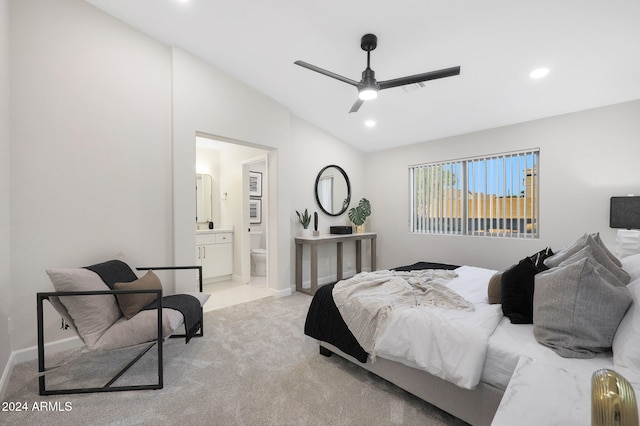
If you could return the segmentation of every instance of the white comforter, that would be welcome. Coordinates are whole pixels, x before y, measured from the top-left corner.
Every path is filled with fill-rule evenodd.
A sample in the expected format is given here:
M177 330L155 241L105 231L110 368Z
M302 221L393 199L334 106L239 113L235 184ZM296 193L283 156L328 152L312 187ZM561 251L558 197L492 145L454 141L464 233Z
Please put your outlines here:
M392 309L404 309L424 305L445 307L451 309L462 309L473 310L474 306L454 292L445 286L458 275L453 271L445 270L430 270L402 272L398 271L382 270L371 272L362 272L349 279L338 282L332 292L334 301L347 326L363 349L375 360L375 345L376 337Z
M474 312L451 310L425 306L391 309L377 334L375 344L375 352L378 356L420 369L464 388L471 389L475 387L480 379L487 351L488 340L502 318L501 305L489 305L487 298L487 286L490 278L497 271L467 266L463 266L455 270L459 276L446 285L475 306Z

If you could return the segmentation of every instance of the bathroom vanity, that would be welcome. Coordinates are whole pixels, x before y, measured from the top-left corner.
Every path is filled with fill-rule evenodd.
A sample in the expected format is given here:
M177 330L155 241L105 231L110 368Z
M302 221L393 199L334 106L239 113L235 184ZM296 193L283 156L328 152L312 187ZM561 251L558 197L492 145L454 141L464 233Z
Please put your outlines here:
M197 265L203 266L203 281L208 282L229 279L233 272L233 229L203 229L196 231L196 257Z

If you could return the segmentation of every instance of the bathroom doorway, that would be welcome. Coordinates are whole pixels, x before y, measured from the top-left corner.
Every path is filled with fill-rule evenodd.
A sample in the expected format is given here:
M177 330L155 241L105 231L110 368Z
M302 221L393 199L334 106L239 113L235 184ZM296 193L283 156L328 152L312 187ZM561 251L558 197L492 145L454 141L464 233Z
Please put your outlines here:
M198 134L196 138L196 174L210 174L213 178L212 203L213 229L231 229L233 233L232 273L228 275L210 277L204 281L203 290L213 295L205 307L207 311L274 295L269 285L267 270L267 256L266 245L270 196L269 185L269 151L249 144L208 135ZM256 252L252 253L252 228L254 233L254 243ZM256 235L260 236L264 233L264 241L256 239Z

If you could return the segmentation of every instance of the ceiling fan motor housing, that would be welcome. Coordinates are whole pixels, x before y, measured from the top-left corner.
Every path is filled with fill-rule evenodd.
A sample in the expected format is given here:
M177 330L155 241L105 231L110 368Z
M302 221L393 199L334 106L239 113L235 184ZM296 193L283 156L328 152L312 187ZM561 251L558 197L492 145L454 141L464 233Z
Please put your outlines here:
M361 39L361 49L368 52L373 50L376 49L377 45L377 37L373 34L365 34Z
M375 78L375 71L368 67L362 72L362 78L361 85L365 87L372 87L376 86L377 88L377 82Z
M375 78L375 73L370 67L370 51L374 50L377 46L377 37L373 34L365 34L361 39L361 49L367 52L367 65L366 69L362 73L362 79L359 85L360 92L363 89L367 89L376 91L380 89Z

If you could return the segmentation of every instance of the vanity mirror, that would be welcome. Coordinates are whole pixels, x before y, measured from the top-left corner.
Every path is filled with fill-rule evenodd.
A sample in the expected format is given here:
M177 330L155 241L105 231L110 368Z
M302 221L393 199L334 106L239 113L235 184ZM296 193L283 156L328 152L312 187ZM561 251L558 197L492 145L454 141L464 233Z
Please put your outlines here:
M196 174L196 222L209 222L213 220L212 212L213 210L213 202L212 193L213 177L207 174Z
M331 216L338 216L344 213L347 209L349 205L351 194L350 182L348 176L342 168L336 165L330 165L325 167L318 173L315 184L315 193L316 201L320 209L325 213Z

